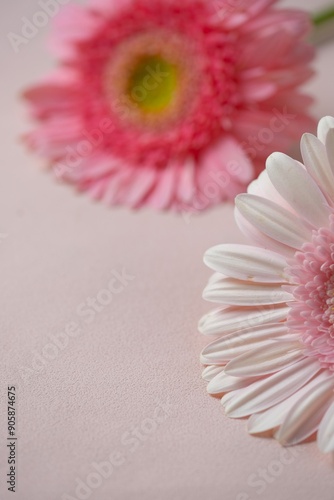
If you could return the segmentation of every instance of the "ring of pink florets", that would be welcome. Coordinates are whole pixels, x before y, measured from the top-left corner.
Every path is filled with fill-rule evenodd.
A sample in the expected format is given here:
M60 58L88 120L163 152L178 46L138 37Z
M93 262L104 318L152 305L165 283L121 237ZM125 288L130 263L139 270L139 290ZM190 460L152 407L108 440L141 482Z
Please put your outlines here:
M217 23L212 23L212 9L203 1L176 0L166 1L138 0L135 8L121 9L118 15L106 20L94 36L79 45L84 57L77 57L73 63L81 75L84 86L85 119L88 129L94 129L105 119L111 119L115 126L112 133L112 140L104 144L105 149L113 155L133 164L164 166L173 158L185 159L191 153L195 158L210 144L220 137L224 123L228 123L228 118L238 104L236 88L236 61L237 57L233 34L225 32ZM184 51L189 59L187 63L195 68L198 78L193 92L189 91L185 111L172 126L153 128L138 127L130 120L120 119L120 100L115 100L115 110L105 90L105 70L112 65L113 57L117 58L119 49L134 36L157 31L174 34L183 41Z
M294 284L288 288L293 295L295 300L291 302L291 308L287 323L291 332L300 334L300 339L305 348L305 354L310 356L317 357L324 368L334 371L334 215L330 215L329 228L321 228L313 233L311 242L305 243L301 250L297 252L286 271Z

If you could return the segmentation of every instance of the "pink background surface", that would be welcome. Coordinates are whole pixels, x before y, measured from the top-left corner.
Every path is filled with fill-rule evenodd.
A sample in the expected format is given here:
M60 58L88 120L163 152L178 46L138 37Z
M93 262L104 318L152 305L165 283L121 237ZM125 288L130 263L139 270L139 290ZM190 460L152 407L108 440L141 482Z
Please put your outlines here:
M334 496L334 470L332 457L320 455L314 443L298 447L296 456L288 455L284 458L280 446L272 440L247 436L245 421L229 421L223 414L219 401L208 396L201 375L199 352L206 342L197 332L197 320L210 307L201 300L201 292L210 273L202 263L203 252L215 243L243 241L234 224L231 207L223 207L191 219L189 224L180 216L145 211L110 210L73 193L71 189L57 184L42 168L40 160L28 154L16 138L29 127L22 104L18 100L18 92L53 66L43 46L48 28L41 29L35 37L15 55L7 39L7 32L20 32L22 15L30 18L40 8L35 0L17 0L1 6L2 40L0 52L2 60L1 125L2 144L0 214L0 232L8 235L0 240L1 310L0 425L0 497L22 500L59 500L74 497L78 477L83 480L96 471L93 464L108 460L112 453L121 453L123 463L87 497L93 500L131 500L208 499L245 500L261 498L273 500L294 498L332 500ZM5 489L6 459L6 392L8 384L18 386L18 491L15 496ZM333 44L321 48L316 65L319 72L308 88L318 97L314 115L334 114L333 87ZM112 272L124 269L135 277L89 325L75 311L88 297L95 297L110 281ZM80 325L81 335L69 340L68 346L28 377L22 379L22 367L29 367L50 341L50 335L59 335L72 320ZM286 5L315 8L327 2L291 0ZM152 431L149 436L142 434L128 442L128 437L142 427ZM269 474L261 483L259 477L263 470ZM166 410L157 410L158 404L167 405Z

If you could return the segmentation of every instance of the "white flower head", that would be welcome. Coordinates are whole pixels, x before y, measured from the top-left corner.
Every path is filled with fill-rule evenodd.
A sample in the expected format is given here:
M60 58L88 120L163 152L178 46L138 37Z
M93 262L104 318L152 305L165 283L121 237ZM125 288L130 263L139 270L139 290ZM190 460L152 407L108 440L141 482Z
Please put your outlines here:
M319 122L318 138L306 133L300 142L304 165L279 152L268 157L266 169L249 187L248 193L237 196L235 216L240 228L256 246L228 244L219 245L207 251L203 260L215 273L204 291L204 299L221 304L219 308L201 318L199 328L202 333L215 339L202 351L201 360L205 366L203 377L208 383L208 393L221 395L226 414L231 418L248 417L249 433L256 434L271 431L282 445L298 444L316 433L319 447L324 452L334 452L334 118L326 117Z

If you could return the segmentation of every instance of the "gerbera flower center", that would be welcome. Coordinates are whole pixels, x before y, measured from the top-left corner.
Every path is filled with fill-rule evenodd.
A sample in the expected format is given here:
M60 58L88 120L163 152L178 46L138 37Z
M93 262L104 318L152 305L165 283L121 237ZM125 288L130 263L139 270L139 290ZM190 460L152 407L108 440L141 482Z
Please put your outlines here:
M164 112L171 105L179 86L179 80L180 72L178 66L171 61L166 60L162 55L159 54L155 55L144 55L138 60L129 76L127 92L129 98L135 106L138 106L143 113L152 113L152 114Z
M188 42L178 35L162 31L142 33L133 36L119 45L117 53L112 56L105 72L105 90L112 110L117 110L117 114L129 122L141 126L148 126L154 129L168 125L172 120L176 120L184 115L185 106L190 107L196 86L198 72L192 63L194 59Z
M330 326L329 329L329 334L333 339L334 337L334 274L329 280L327 284L327 288L326 295L327 296L324 307L325 311L324 315L324 319L327 320Z
M291 304L291 309L288 319L288 325L292 333L300 333L302 341L305 346L306 353L312 356L316 356L324 367L334 371L334 241L334 216L331 215L331 228L322 228L313 233L312 242L305 244L301 251L295 254L295 264L288 269L288 273L295 284L291 288L296 301Z

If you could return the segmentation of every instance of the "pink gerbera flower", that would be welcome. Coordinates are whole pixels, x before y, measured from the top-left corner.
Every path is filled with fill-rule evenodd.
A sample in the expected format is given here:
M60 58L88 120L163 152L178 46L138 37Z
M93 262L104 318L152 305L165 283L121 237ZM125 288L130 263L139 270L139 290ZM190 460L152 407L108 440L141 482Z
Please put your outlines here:
M220 0L90 0L86 8L76 5L66 6L56 19L51 45L60 61L58 70L41 84L26 91L24 96L30 101L33 115L39 122L38 128L27 136L30 146L49 160L57 175L110 204L123 204L133 207L148 205L162 209L168 208L199 210L235 196L254 178L268 154L279 147L284 149L312 123L307 114L311 99L299 93L298 87L312 75L309 65L314 51L304 40L310 29L309 15L299 11L274 9L275 0Z
M297 444L317 432L319 448L325 452L334 451L334 118L324 118L319 123L318 138L308 134L303 137L301 147L305 166L281 153L275 153L268 159L267 168L249 188L248 193L236 197L236 218L241 228L259 246L235 245L223 245L213 248L206 253L205 261L216 273L204 292L205 299L222 303L223 307L202 318L199 329L206 335L224 335L205 348L202 354L202 362L208 366L204 371L204 378L209 381L208 390L211 394L227 393L221 400L229 417L249 417L249 432L257 433L273 430L277 439L284 445Z

